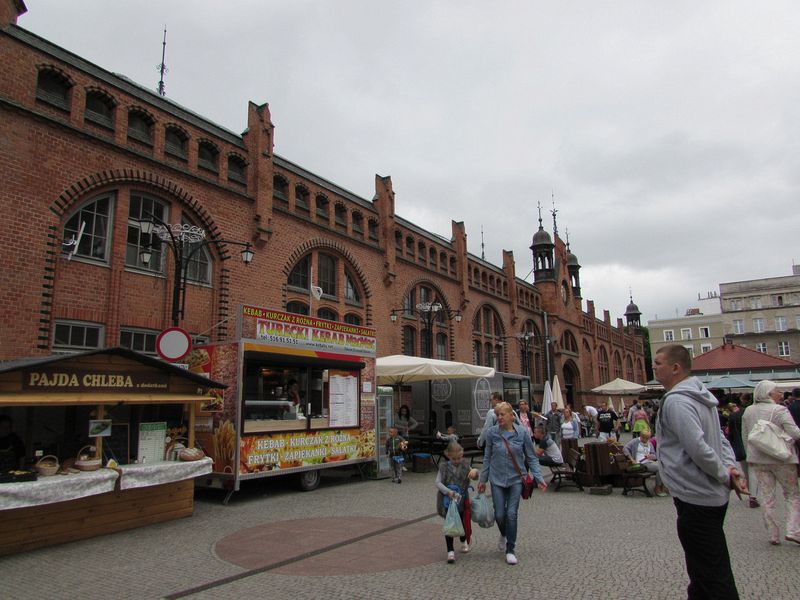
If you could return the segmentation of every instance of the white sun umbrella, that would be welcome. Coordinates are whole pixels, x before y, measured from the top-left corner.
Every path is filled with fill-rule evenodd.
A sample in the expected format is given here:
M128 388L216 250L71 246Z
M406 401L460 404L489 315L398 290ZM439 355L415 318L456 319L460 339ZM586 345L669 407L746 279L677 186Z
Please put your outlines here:
M608 410L610 410L614 411L615 409L614 404L613 406L613 401L612 397L609 396L607 400L607 406Z
M544 385L543 393L543 397L541 409L541 412L543 415L550 411L550 406L553 400L552 388L551 388L549 380L547 380Z
M621 419L625 410L625 406L624 399L620 396L619 407L618 415Z
M565 406L560 386L559 380L557 375L555 375L553 381L552 388L553 401L556 402L558 410L564 410Z

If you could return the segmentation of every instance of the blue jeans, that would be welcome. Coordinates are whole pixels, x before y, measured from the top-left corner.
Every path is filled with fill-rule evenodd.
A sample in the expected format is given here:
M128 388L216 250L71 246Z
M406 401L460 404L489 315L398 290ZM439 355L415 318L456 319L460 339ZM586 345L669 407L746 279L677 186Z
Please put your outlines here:
M519 505L522 491L522 483L521 481L508 487L502 487L491 484L491 490L496 522L500 532L506 539L506 553L514 553L515 545L517 534L517 521Z

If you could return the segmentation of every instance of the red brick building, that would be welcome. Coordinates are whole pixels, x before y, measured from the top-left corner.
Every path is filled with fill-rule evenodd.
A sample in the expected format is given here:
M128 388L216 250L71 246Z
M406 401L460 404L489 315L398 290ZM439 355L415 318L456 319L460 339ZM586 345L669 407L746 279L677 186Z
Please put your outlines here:
M408 353L493 365L506 372L530 373L535 385L556 372L578 406L587 390L616 376L645 381L643 339L604 312L598 319L591 300L583 313L578 260L554 231L553 238L540 224L532 243L536 282L528 283L517 277L513 253L506 251L499 267L468 253L464 224L453 220L451 240L425 231L396 214L391 177L375 176L375 197L363 199L274 153L274 130L268 105L248 104L248 129L239 136L121 76L117 76L19 27L15 21L26 10L21 0L0 0L0 200L6 238L15 242L3 245L0 296L0 359L119 345L152 352L156 334L172 324L173 257L164 247L145 264L141 254L152 242L141 226L141 218L153 213L163 221L203 228L210 243L195 253L188 267L183 327L203 339L218 340L235 336L232 317L238 304L248 303L376 327L381 355ZM444 306L430 336L421 320L402 308L436 300ZM239 259L240 247L219 240L252 242L256 257L248 266ZM445 317L447 310L463 314L461 322ZM315 285L322 289L319 300L310 292ZM396 323L389 319L393 309L400 309ZM518 338L526 332L534 334L527 342ZM80 238L75 247L63 243Z

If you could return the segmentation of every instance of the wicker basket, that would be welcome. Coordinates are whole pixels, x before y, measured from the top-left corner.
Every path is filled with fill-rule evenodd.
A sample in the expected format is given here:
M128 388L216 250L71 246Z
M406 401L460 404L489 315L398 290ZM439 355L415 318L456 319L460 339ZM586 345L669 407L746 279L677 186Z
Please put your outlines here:
M74 463L74 467L82 471L94 471L99 469L102 465L102 459L98 458L88 458L87 454L85 460L81 458L83 451L87 449L91 452L95 452L95 447L91 445L87 445L80 449L77 455L77 457Z
M59 469L59 461L57 457L53 455L47 455L40 458L35 465L36 471L42 476L51 476L56 474Z

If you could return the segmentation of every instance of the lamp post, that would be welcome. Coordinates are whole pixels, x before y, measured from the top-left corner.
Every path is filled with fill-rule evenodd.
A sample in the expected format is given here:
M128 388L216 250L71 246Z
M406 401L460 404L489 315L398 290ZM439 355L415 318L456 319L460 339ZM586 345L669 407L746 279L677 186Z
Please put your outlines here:
M444 318L458 322L462 321L463 316L460 310L453 310L445 307L439 302L419 302L414 308L391 309L390 320L395 324L399 314L417 317L422 323L426 331L428 342L428 358L433 358L434 330L435 323L441 323L440 318ZM432 409L432 383L429 379L428 384L428 433L432 434L436 426L436 417Z
M149 244L140 250L140 259L145 266L149 264L152 257L153 250L163 245L169 248L174 260L174 270L171 317L173 326L177 327L184 317L186 289L188 270L191 260L202 248L212 245L227 244L242 246L241 256L243 263L248 264L252 261L254 254L251 243L226 240L206 240L206 233L202 228L182 223L168 224L154 215L146 213L146 218L139 220L140 228L143 235L151 236Z
M426 358L433 358L434 350L434 327L436 323L440 322L440 316L460 323L463 317L460 310L453 310L445 307L439 302L422 302L417 304L414 308L392 309L390 313L390 320L394 323L396 322L399 314L403 314L411 316L416 316L422 323L426 332L428 341L427 346L428 350Z

